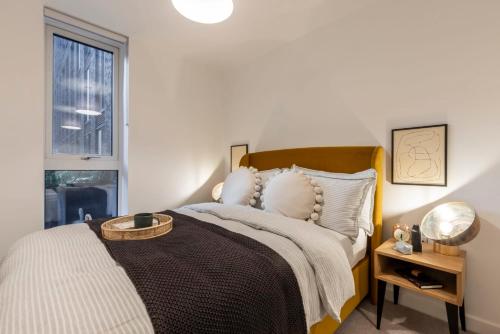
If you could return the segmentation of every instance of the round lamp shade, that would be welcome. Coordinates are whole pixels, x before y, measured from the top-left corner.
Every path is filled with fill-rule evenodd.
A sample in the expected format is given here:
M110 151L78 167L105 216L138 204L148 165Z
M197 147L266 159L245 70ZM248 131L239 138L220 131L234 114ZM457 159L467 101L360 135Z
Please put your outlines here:
M222 191L222 190L224 183L222 182L220 183L219 183L215 186L214 187L212 191L212 197L214 201L219 201L221 197Z
M176 10L185 17L195 22L207 24L212 24L221 22L232 16L234 5L232 0L172 0L172 3Z
M464 244L470 241L476 236L479 231L479 220L473 208L464 202L450 202L438 206L431 210L423 219L421 225L421 231L426 237L442 245L457 246Z

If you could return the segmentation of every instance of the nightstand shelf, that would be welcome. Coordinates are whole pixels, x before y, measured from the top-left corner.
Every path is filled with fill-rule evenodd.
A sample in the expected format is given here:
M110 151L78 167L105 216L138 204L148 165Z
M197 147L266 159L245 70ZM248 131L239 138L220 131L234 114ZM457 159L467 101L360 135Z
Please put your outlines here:
M377 279L379 279L391 284L396 285L403 288L434 298L438 299L442 301L454 304L457 298L456 294L455 289L449 287L445 285L444 289L421 289L416 286L408 280L395 273L384 273L379 275Z
M465 274L465 252L461 252L460 256L449 256L438 254L433 252L432 245L423 243L422 252L416 252L411 255L405 255L393 250L395 240L388 240L377 248L375 252L375 277L378 281L379 292L377 312L377 328L380 328L380 324L385 294L385 288L387 283L394 285L394 301L397 305L399 294L399 288L401 287L415 292L445 302L447 311L450 333L454 334L458 332L458 313L460 307L460 314L462 329L465 330L465 308L463 304L464 298ZM396 269L406 267L410 267L423 270L429 276L444 284L443 289L423 289L419 288L403 277L396 273Z

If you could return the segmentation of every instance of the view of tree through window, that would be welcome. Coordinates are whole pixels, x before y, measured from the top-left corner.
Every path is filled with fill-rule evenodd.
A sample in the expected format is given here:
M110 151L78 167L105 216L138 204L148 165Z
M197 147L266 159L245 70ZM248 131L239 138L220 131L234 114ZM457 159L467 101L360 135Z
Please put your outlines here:
M103 156L112 156L113 126L113 53L65 38L54 34L53 39L53 105L52 128L52 154L61 154Z

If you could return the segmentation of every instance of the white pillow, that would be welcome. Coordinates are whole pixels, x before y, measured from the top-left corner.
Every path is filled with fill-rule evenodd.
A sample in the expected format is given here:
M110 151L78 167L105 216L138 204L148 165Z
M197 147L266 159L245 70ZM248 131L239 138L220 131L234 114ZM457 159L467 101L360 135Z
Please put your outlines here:
M261 177L262 185L265 186L265 185L270 179L271 178L281 173L283 170L279 168L276 168L272 169L259 171L259 173Z
M256 206L256 199L260 198L261 182L260 175L256 169L252 167L249 168L241 167L228 175L223 186L221 196L222 203L227 204L235 204Z
M281 173L283 171L279 168L274 168L274 169L259 171L259 173L261 177L261 182L262 188L260 192L262 194L266 184L271 178ZM257 199L257 203L255 207L263 210L261 198Z
M286 171L275 176L270 179L265 186L261 198L264 210L268 212L281 214L281 215L298 219L306 219L311 222L318 220L321 212L321 204L323 200L321 187L312 185L312 179L300 172Z
M333 173L308 169L293 165L294 170L302 171L307 175L318 181L319 185L323 188L325 201L324 206L324 213L321 218L319 224L332 229L349 236L355 238L359 232L358 228L363 228L370 237L373 233L373 220L374 198L377 174L374 169L370 169L360 172L352 174L340 173Z

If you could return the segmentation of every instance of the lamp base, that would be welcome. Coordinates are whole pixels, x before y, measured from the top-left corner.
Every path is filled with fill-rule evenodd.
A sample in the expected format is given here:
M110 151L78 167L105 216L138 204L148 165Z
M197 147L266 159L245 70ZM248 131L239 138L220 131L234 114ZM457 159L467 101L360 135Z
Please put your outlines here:
M433 245L433 251L440 254L451 256L456 256L460 255L460 248L457 246L452 246L444 245L434 242Z

